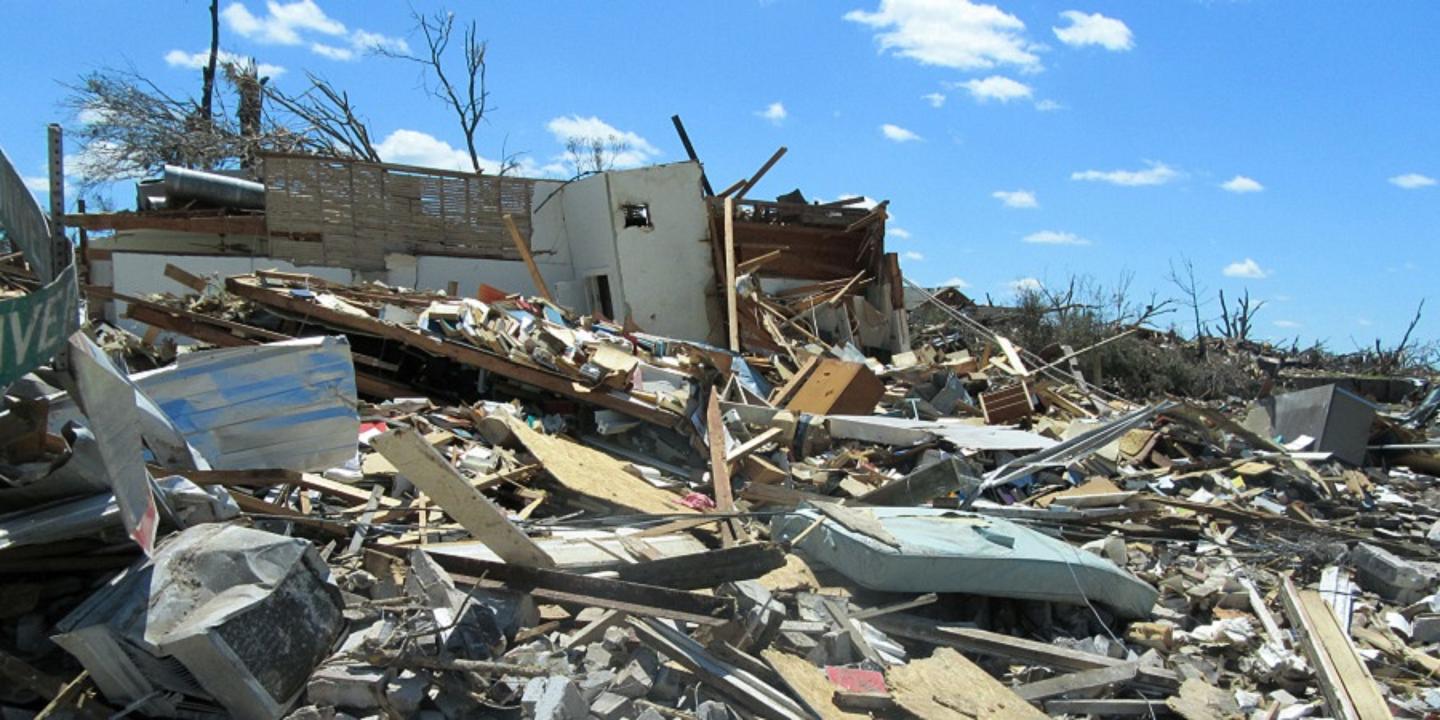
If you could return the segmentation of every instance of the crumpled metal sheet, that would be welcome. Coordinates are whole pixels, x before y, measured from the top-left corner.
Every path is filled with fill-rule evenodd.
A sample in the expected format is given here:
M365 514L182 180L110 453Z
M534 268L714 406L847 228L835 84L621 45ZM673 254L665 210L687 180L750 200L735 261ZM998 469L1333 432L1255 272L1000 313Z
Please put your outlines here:
M342 599L317 551L310 542L237 525L199 524L161 542L152 560L131 568L97 592L58 624L54 641L81 661L107 699L121 707L139 701L139 711L151 716L176 717L185 705L208 700L235 718L270 720L282 717L302 689L314 668L330 653L344 624Z
M173 366L135 375L133 380L173 420L188 441L218 470L265 468L317 471L345 464L356 456L359 423L354 369L347 339L343 337L319 337L247 347L231 348L182 355Z

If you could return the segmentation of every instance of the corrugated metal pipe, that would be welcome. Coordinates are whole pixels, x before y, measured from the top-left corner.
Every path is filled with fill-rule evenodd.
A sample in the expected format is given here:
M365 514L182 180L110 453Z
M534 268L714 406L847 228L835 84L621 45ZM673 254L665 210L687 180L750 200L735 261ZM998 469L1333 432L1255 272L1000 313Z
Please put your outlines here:
M173 208L183 201L194 200L221 207L241 209L263 209L265 205L265 189L262 183L250 181L213 173L166 165L164 169L164 186L167 205Z

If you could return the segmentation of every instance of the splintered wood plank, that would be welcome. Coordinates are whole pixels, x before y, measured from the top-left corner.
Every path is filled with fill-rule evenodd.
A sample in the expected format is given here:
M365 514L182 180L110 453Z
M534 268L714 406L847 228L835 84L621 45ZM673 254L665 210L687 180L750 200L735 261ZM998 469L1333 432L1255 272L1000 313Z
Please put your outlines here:
M198 292L203 293L207 286L207 282L205 278L190 273L175 265L167 263L163 272L164 276L176 281L182 285Z
M708 398L706 418L706 429L710 455L710 467L712 483L717 508L720 512L731 513L735 508L729 467L726 461L725 435L722 415L719 405L718 393L712 391ZM734 520L728 520L721 525L722 542L727 547L732 546L741 536L743 532Z
M568 491L593 498L609 505L649 514L689 514L697 512L679 502L679 496L652 485L627 471L625 463L611 456L559 436L542 434L517 420L509 420L506 425L551 477Z
M1138 669L1138 663L1125 663L1125 664L1082 671L1061 675L1030 683L1015 688L1016 695L1031 702L1065 695L1069 693L1110 687L1133 679Z
M527 242L522 236L512 217L507 213L503 219L512 240L524 263L539 294L547 301L554 302L546 284L534 260Z
M954 650L941 647L929 658L911 661L905 665L889 668L885 675L897 704L917 717L947 719L1041 720L1047 716L1024 700L977 665Z
M1388 706L1375 681L1329 607L1317 592L1297 589L1289 579L1285 578L1280 591L1292 628L1299 632L1301 645L1316 672L1316 679L1331 711L1336 717L1361 720L1375 720L1392 718Z
M736 257L734 223L734 199L727 196L723 202L723 237L725 290L728 334L728 348L733 352L740 352L739 332L739 318L735 285Z
M1017 350L1009 339L1003 336L996 335L996 339L1006 358L1008 366L1018 375L1025 376L1030 374L1023 362Z
M732 465L748 456L760 447L774 440L784 432L781 428L769 428L737 447L732 451L726 454L725 461L727 465Z
M529 567L548 568L556 567L554 560L521 530L511 523L503 512L471 485L413 429L400 428L373 438L370 443L399 469L402 474L469 532L508 563Z

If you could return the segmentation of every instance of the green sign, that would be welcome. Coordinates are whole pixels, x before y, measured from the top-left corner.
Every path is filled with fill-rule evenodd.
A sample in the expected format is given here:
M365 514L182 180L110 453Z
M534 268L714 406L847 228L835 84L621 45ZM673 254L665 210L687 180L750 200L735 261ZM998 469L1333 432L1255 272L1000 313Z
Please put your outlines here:
M68 337L78 326L78 300L74 264L66 267L57 279L22 297L0 301L0 389L47 361L62 349Z
M0 299L0 389L47 361L63 348L67 338L79 327L79 306L75 267L73 263L57 271L52 280L24 296ZM45 218L39 206L4 153L0 150L0 230L11 244L23 252L27 260L42 278L49 277L51 269L50 236Z

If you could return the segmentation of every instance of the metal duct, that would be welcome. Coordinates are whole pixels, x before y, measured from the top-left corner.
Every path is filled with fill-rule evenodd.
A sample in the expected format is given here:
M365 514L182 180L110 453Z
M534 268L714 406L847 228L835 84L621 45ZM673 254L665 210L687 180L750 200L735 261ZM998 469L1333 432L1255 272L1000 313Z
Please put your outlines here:
M265 186L260 183L208 172L193 170L166 164L164 168L164 187L167 205L173 208L182 201L197 200L213 206L241 209L263 209L265 205Z

